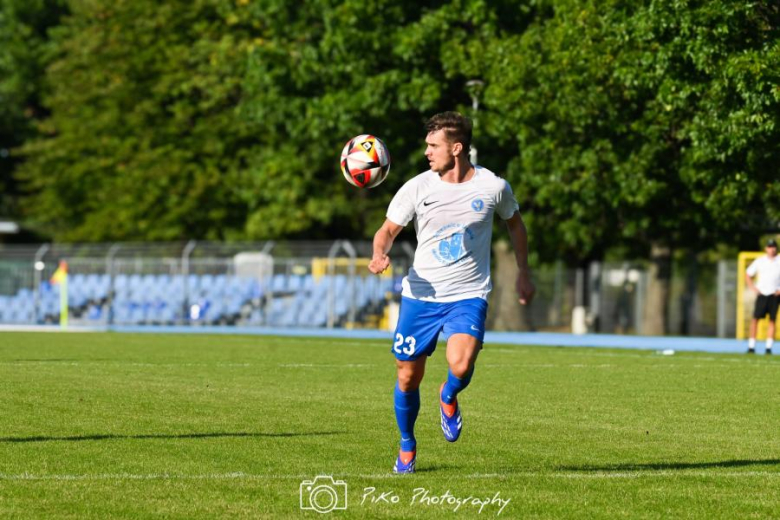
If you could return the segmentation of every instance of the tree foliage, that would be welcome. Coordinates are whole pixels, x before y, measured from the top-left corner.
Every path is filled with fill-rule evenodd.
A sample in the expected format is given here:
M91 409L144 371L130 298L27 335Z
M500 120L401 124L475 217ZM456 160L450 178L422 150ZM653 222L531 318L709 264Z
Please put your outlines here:
M780 51L777 28L777 7L768 2L556 2L550 15L519 35L507 35L492 50L486 103L507 108L490 120L495 136L507 135L517 138L516 156L510 161L509 174L529 205L537 235L552 252L599 256L608 248L622 243L646 253L652 242L674 247L703 247L717 240L733 241L740 224L748 218L776 212L774 176L779 162L778 137Z
M402 182L424 169L422 123L436 111L458 109L477 117L475 140L482 164L508 176L519 197L536 247L548 258L564 254L576 260L599 256L616 245L641 253L654 244L685 248L732 239L742 221L780 217L773 169L779 163L780 52L777 5L768 1L747 1L489 0L410 1L306 0L295 4L279 0L69 0L70 13L51 34L55 55L45 68L47 117L40 118L37 138L25 140L25 161L17 173L28 191L27 220L59 239L89 240L219 238L369 237L381 221L389 199ZM356 191L340 179L337 156L347 138L363 132L378 134L389 144L394 161L388 182L370 192ZM485 83L478 114L472 114L468 82L476 78Z
M242 213L234 187L245 166L246 151L254 137L250 122L235 116L246 62L246 27L232 22L230 6L212 2L179 2L86 0L71 2L72 13L53 35L58 47L58 58L48 67L47 80L52 90L46 101L53 114L39 125L44 137L26 144L24 151L28 159L20 174L33 194L28 205L30 217L58 238L75 240L174 239L187 236L222 238L241 226Z
M41 103L45 67L50 59L52 48L47 32L49 28L57 25L65 10L64 2L60 0L0 0L0 216L9 215L18 210L17 200L19 194L13 173L19 161L12 153L14 149L35 135L34 121L46 115Z

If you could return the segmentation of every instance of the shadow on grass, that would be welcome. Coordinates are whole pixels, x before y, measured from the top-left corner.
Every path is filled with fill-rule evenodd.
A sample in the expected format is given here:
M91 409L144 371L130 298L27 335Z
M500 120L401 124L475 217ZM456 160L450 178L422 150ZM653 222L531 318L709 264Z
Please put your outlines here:
M562 466L556 469L567 471L584 472L617 472L640 471L681 470L718 468L734 468L750 466L780 466L780 459L745 459L743 460L730 460L706 462L695 463L677 462L667 462L636 464L629 463L625 464L620 464L596 466Z
M74 442L81 441L136 439L190 439L213 438L276 438L339 435L347 433L342 431L325 431L323 432L271 432L267 433L237 432L192 433L182 434L144 434L132 435L104 434L69 436L41 436L19 437L0 437L0 443L20 443L62 441Z

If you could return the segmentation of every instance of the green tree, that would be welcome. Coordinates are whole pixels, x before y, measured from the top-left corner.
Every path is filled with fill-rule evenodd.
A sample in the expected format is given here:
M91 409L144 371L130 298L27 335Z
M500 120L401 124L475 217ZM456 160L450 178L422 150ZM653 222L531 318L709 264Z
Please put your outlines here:
M655 247L669 251L731 239L741 220L776 216L772 165L777 163L778 65L777 8L769 2L644 2L628 4L614 0L408 1L308 0L298 4L275 0L121 1L73 0L70 15L54 33L57 55L47 72L49 118L39 126L44 135L23 147L28 160L19 174L32 194L27 205L30 219L59 239L100 240L121 239L367 237L381 221L390 196L401 183L423 169L421 123L434 112L455 108L470 113L467 81L478 78L486 82L475 138L483 164L508 176L516 190L542 259L565 255L576 262L602 256L617 246L639 256ZM386 184L372 191L356 191L340 179L337 156L348 137L364 132L380 135L390 146L394 164Z
M253 183L246 192L251 209L246 230L251 237L310 236L322 228L328 236L370 236L381 222L392 193L408 178L425 169L423 158L423 122L436 111L450 109L468 99L464 86L470 72L459 59L467 55L470 69L485 45L481 33L492 28L486 21L496 16L485 1L426 2L349 0L333 2L319 0L300 5L261 3L253 5L255 18L266 21L269 36L254 47L246 87L245 113L263 129L249 169ZM374 133L389 143L394 163L384 186L367 192L355 190L340 180L337 157L347 138L362 133Z
M777 18L777 7L768 2L647 2L643 5L618 2L558 2L548 17L540 17L522 34L506 35L491 50L485 103L490 109L486 122L492 135L518 146L508 172L529 208L548 257L561 252L576 258L599 257L610 247L623 244L645 253L654 241L673 247L701 248L717 240L730 241L742 218L772 208L774 165L778 163L778 112L780 93L776 87L780 66L777 27L769 23Z
M243 171L247 149L256 138L250 123L236 115L252 27L238 17L231 2L73 0L71 15L53 33L59 54L46 72L51 91L45 102L52 115L39 126L44 137L25 144L26 161L19 174L32 194L27 205L29 218L43 230L61 240L167 240L187 237L226 238L242 230L245 211L235 189Z
M367 237L381 221L392 193L402 182L423 169L422 124L428 115L468 100L463 86L473 72L461 69L460 58L467 55L470 69L478 65L493 12L482 1L426 2L379 2L310 0L299 5L278 1L118 2L74 2L71 15L55 33L58 57L46 72L53 93L45 100L53 115L40 126L45 136L24 146L28 160L20 175L33 195L28 201L29 217L58 239L85 240L113 239ZM355 190L341 179L337 158L347 138L360 133L375 133L390 144L394 164L387 185L369 192Z
M648 2L629 4L617 1L556 1L521 34L506 34L490 49L486 103L492 112L486 123L495 137L518 146L508 172L529 212L534 242L549 257L562 256L575 260L602 257L608 249L621 246L638 257L651 257L657 282L651 289L649 314L658 318L649 328L655 333L664 333L671 256L674 249L704 250L716 242L733 242L745 220L777 214L776 164L780 164L778 117L780 113L780 48L778 37L778 6L771 2Z
M35 135L35 121L45 116L45 111L41 105L45 68L50 58L52 48L47 29L57 25L66 9L62 0L0 0L0 216L15 216L19 210L17 202L19 193L13 174L19 160L11 151Z

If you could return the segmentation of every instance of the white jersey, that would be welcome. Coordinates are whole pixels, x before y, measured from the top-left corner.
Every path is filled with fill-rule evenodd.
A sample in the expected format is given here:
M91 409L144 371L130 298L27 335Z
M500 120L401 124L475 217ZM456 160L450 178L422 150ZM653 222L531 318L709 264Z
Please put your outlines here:
M752 262L746 271L748 275L752 277L758 275L758 279L755 285L759 292L763 295L770 295L775 293L780 287L780 255L776 255L772 260L767 255L763 255Z
M508 183L486 168L475 166L474 177L465 183L449 183L441 180L438 173L430 170L418 175L405 183L392 200L386 217L397 225L406 226L414 217L418 243L413 264L403 282L402 295L419 300L438 302L449 302L477 297L486 299L492 287L490 275L491 241L494 212L506 221L518 210L518 204Z

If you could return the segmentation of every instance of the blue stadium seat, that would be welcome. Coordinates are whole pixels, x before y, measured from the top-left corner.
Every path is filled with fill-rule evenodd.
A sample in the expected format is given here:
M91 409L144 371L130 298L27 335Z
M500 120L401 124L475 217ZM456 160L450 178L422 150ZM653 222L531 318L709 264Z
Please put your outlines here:
M108 275L99 275L98 277L97 288L98 292L101 296L103 298L107 297L110 289L111 281L111 277Z
M154 287L157 283L157 276L148 274L141 277L141 282L139 285L145 289L150 289Z
M198 276L193 274L189 274L187 278L187 287L190 292L190 294L194 294L199 288L200 284L200 280Z
M113 307L114 317L114 322L118 324L129 324L131 316L131 304L127 301L120 302L116 302Z
M226 276L225 288L227 293L236 294L241 294L243 290L244 285L240 277L234 275Z
M86 316L86 319L94 321L99 321L102 317L102 308L98 305L91 304L88 308Z
M115 290L123 289L129 286L129 276L124 274L119 274L114 277L113 285Z
M212 288L214 284L214 276L210 274L205 274L200 276L199 286L201 290L208 290Z
M130 323L135 324L143 324L146 319L146 310L145 306L136 304L130 306L129 319Z
M272 277L271 284L271 290L274 292L279 292L287 290L287 276L283 274L277 274Z
M252 325L259 325L265 323L263 312L259 309L253 309L248 319L248 323Z
M142 280L142 276L139 274L133 274L128 277L127 283L129 287L139 287L141 284Z
M291 275L288 279L288 291L299 291L303 290L305 281L303 276L299 275Z

